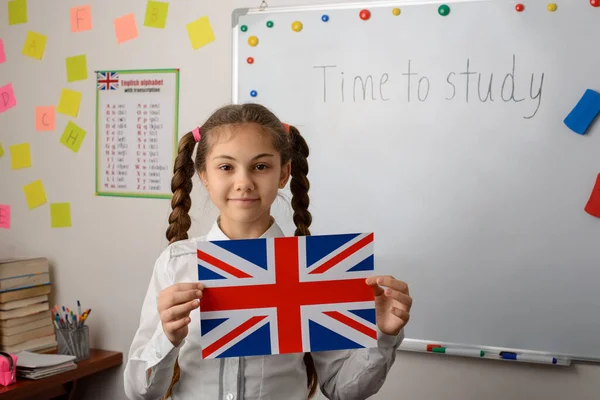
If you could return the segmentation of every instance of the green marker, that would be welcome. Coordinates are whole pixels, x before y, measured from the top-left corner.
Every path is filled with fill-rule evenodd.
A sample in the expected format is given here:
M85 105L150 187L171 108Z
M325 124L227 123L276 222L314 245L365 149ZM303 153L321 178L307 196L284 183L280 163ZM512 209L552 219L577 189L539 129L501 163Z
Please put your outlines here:
M472 349L450 348L440 347L432 348L431 352L438 353L470 357L484 357L485 352L481 350Z

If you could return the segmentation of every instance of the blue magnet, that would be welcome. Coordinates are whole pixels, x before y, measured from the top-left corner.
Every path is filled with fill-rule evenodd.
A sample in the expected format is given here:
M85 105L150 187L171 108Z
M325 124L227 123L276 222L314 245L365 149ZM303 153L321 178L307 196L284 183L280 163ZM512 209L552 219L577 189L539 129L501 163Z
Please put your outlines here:
M323 22L328 22L329 20L329 16L325 14L321 16L321 18Z
M250 94L252 97L256 97L257 96L257 92L256 90L252 90L250 93Z
M585 134L589 127L600 112L600 93L590 89L587 89L581 98L564 120L565 125L574 132L581 135Z

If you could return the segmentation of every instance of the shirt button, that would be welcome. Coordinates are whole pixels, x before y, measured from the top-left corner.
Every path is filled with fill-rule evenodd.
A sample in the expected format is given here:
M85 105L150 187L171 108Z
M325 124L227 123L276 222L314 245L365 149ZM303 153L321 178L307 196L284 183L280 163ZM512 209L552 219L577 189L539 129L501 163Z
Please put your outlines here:
M156 350L155 354L157 358L161 359L159 358L161 358L161 354L160 351Z
M235 397L235 395L231 393L229 393L228 395L227 393L226 399L229 400L233 400Z

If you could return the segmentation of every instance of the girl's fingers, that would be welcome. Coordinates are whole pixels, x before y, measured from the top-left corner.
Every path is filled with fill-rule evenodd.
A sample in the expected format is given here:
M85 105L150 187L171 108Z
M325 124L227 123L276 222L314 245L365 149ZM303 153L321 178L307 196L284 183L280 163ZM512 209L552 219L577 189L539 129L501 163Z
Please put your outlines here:
M183 328L188 325L191 321L192 320L188 317L187 317L177 320L165 323L164 325L164 329L169 332L175 332Z
M165 310L160 313L163 323L175 321L189 316L190 312L194 309L199 307L199 300L197 299L186 303L175 306Z
M396 300L410 309L412 305L412 298L408 295L398 291L387 288L385 291L386 296L390 297Z
M376 278L372 277L366 280L366 283L367 285L372 287L375 296L379 296L383 294L385 292L384 291L377 283Z
M396 307L392 307L391 310L392 314L393 314L405 322L405 324L409 321L410 317L410 315L408 312Z
M202 297L202 291L195 289L190 290L180 291L171 293L171 294L167 299L166 303L163 307L166 309L189 302Z

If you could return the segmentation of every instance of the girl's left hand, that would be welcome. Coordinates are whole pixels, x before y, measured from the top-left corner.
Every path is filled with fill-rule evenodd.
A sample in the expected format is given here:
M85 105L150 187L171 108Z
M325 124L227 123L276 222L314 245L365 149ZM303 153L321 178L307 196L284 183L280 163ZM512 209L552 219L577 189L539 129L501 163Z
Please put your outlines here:
M398 280L391 276L375 276L367 278L366 284L373 288L375 299L376 319L379 330L385 334L394 336L398 335L400 331L407 323L410 317L410 311L412 304L412 299L409 294L408 285L404 282ZM381 286L387 287L383 289Z

